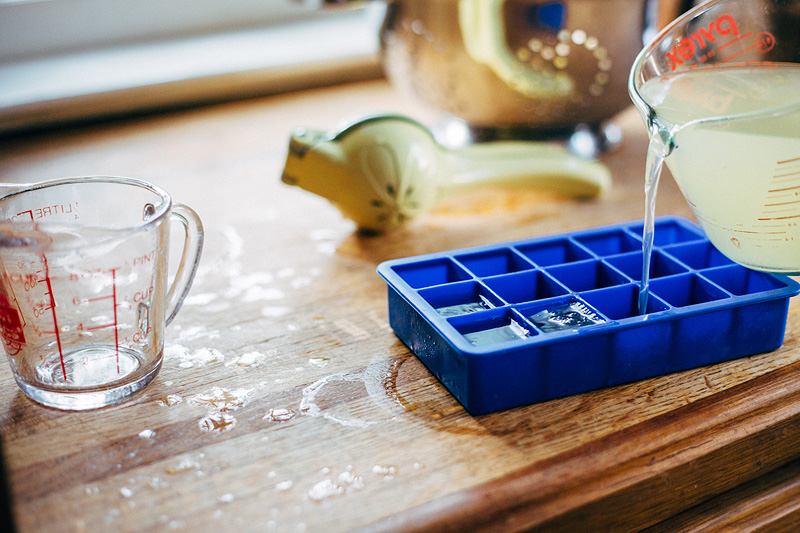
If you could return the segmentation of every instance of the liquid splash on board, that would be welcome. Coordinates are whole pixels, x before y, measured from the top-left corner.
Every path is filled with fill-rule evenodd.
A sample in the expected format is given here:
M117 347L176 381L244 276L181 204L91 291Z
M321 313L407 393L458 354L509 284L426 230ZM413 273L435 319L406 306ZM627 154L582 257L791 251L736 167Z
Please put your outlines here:
M316 241L318 243L316 247L317 251L322 254L330 257L336 253L338 233L330 228L312 230L309 235L312 241Z
M256 351L245 353L239 356L235 356L230 360L225 362L225 367L237 367L254 368L259 366L266 361L267 355ZM277 354L277 350L272 350L269 355L273 355Z
M297 414L296 412L290 409L280 408L269 409L268 413L261 419L270 420L276 422L283 422L288 421L294 418Z
M265 287L257 285L252 286L247 288L241 296L239 301L246 302L253 302L266 300L267 301L274 301L283 299L287 295L281 290L274 287Z
M289 306L264 306L261 310L261 315L265 317L272 318L276 318L284 316L290 313L292 310Z
M224 362L225 356L218 350L211 348L200 348L195 350L191 350L183 345L175 344L171 344L164 347L164 357L165 361L177 361L179 368L187 368L202 367L213 364Z
M209 391L193 396L187 400L187 404L203 407L209 411L207 415L198 421L199 428L203 431L220 433L232 430L237 424L237 419L230 413L244 406L247 402L252 389L238 389L230 390L218 387L214 387Z
M327 478L317 483L308 491L306 495L308 499L315 502L319 502L332 497L351 493L363 489L365 485L363 478L355 473L353 467L349 465L346 470L334 478Z
M353 384L360 384L369 389L364 377L364 373L340 373L326 376L303 389L303 395L300 406L300 411L305 415L313 417L320 417L347 427L356 427L363 428L389 421L394 417L382 412L373 418L368 419L359 411L359 416L353 415L353 407L344 403L339 404L339 412L333 412L333 406L322 409L319 405L320 398L327 392L335 392L335 387L351 388Z
M405 359L393 359L375 362L371 364L365 369L364 376L364 380L367 391L373 401L385 411L395 416L401 415L408 410L408 402L401 398L397 390L397 386L396 381L399 370Z
M146 481L146 485L150 488L155 490L169 487L170 484L158 477L152 477Z
M202 293L188 296L183 303L184 306L198 306L202 307L204 313L216 313L228 310L233 306L232 302L219 299L219 294L213 293Z
M309 365L317 367L322 368L326 367L330 362L330 358L324 357L313 357L308 360Z
M180 403L184 400L180 395L175 394L171 394L167 396L156 401L158 404L165 407L171 407Z
M285 492L291 489L294 483L290 480L285 480L280 482L275 485L274 490L277 492Z
M186 297L183 302L183 305L199 305L204 307L209 305L220 296L214 293L202 293L200 294L191 294Z
M245 245L244 240L233 227L228 226L222 229L225 239L225 252L218 260L210 264L200 273L204 276L210 274L221 274L228 278L228 287L222 291L223 299L229 301L235 299L245 303L267 300L280 300L286 297L285 292L276 287L270 286L278 278L293 278L290 282L291 288L300 288L309 285L316 274L313 270L308 276L299 276L293 268L285 268L280 270L275 274L263 271L250 273L243 273L244 267L240 259L244 251Z
M207 432L216 432L220 433L229 431L235 427L237 423L237 419L228 413L213 413L201 419L198 423L200 430Z
M179 333L176 340L177 343L201 340L215 340L220 338L220 332L215 329L211 329L203 325L181 326L176 324L173 328Z
M169 475L174 475L184 473L193 470L197 469L201 466L197 461L190 459L183 459L173 466L166 469L166 473Z
M252 389L238 389L230 390L218 387L214 387L209 391L195 395L187 400L187 403L223 413L236 410L242 407L246 404Z
M372 472L383 477L383 479L388 480L394 479L398 472L398 467L394 465L376 465L372 467Z

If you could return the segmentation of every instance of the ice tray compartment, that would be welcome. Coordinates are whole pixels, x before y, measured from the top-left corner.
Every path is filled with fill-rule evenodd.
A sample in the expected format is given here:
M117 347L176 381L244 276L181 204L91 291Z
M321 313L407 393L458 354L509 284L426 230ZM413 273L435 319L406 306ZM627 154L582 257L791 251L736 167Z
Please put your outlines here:
M481 284L474 281L465 281L445 286L439 286L421 290L419 294L440 316L457 316L494 308L503 305L502 301L495 295L489 291Z
M624 284L631 280L624 275L607 264L597 260L590 260L547 268L546 272L568 289L574 292L578 292Z
M645 316L637 312L642 263L641 221L537 238L387 261L377 268L387 283L390 325L399 337L471 413L477 415L602 388L772 350L782 345L789 299L800 292L800 284L787 277L755 272L733 263L713 247L696 224L679 217L657 218L651 269L651 291Z
M460 334L473 345L477 347L492 346L526 339L537 333L528 326L524 318L513 310L507 309L500 309L493 312L475 316L469 319L454 320L450 322Z
M476 276L483 277L510 273L534 268L534 266L522 256L511 249L503 248L502 249L456 256L456 259L465 267Z
M654 279L666 276L687 272L689 268L657 249L652 252L650 267L650 278ZM633 280L638 282L641 281L643 268L643 254L640 249L639 251L613 257L607 259L608 263Z
M438 258L415 265L402 265L397 267L395 271L410 288L420 288L456 282L470 279L470 275L466 271L451 260L447 258Z
M553 279L545 272L538 270L531 270L507 275L488 278L483 280L487 287L500 297L504 301L510 303L519 303L550 298L568 293L567 289Z

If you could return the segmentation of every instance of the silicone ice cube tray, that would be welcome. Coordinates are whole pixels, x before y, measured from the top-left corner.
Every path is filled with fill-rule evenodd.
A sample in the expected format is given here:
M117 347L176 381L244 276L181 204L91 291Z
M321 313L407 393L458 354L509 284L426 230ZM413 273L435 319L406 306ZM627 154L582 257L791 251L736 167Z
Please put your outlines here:
M792 279L749 270L730 261L712 246L697 225L681 217L664 217L657 219L651 269L651 289L646 315L638 314L638 297L642 266L642 221L633 222L531 239L386 261L377 267L388 286L389 319L392 329L471 414L478 415L607 387L777 349L783 342L789 299L800 292L800 285Z

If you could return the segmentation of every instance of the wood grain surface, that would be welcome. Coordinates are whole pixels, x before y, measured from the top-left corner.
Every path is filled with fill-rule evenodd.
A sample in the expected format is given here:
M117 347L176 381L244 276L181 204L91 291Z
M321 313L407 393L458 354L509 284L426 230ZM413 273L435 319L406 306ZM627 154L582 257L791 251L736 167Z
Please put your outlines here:
M328 201L279 182L290 132L297 126L332 128L350 119L378 111L402 111L431 126L438 117L379 81L315 90L0 140L0 180L22 182L77 175L125 175L156 182L199 213L206 228L206 248L192 293L167 332L163 369L143 394L119 406L81 413L62 412L35 405L17 389L7 363L0 366L0 422L16 521L20 531L236 531L465 530L508 531L530 529L577 531L698 528L752 519L766 508L775 523L792 523L800 454L800 308L791 302L784 347L774 352L480 417L469 416L387 326L386 287L374 270L382 260L541 235L642 218L646 134L638 116L631 108L616 118L626 135L621 148L601 159L613 173L614 187L600 199L583 201L520 190L485 190L452 197L394 234L362 238ZM658 214L691 214L668 174L659 191Z

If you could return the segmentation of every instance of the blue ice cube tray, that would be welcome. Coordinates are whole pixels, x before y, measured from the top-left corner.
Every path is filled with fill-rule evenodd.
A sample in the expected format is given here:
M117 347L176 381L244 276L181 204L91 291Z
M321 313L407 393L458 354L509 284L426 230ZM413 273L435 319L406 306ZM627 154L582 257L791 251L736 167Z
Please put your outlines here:
M789 278L758 272L736 265L715 249L697 225L681 217L664 217L656 220L648 305L645 315L637 313L642 264L642 221L638 221L525 240L386 261L377 267L388 286L389 321L392 329L471 414L478 415L598 389L777 349L783 342L789 299L800 292L800 284Z

